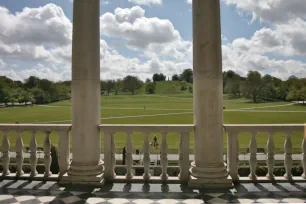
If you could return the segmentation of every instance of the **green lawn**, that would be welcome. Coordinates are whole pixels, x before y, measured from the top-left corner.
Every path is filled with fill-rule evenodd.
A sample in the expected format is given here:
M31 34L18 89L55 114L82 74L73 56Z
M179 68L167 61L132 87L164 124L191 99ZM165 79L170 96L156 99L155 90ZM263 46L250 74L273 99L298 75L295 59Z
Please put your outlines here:
M193 120L192 107L193 109L192 96L186 92L185 94L174 94L170 96L158 95L139 95L133 96L129 95L109 96L105 96L101 97L101 124L192 124ZM224 118L224 124L284 124L293 123L302 124L306 123L306 106L300 105L291 105L287 102L261 103L256 104L248 102L244 99L226 100L223 101L225 107ZM38 106L28 107L22 107L0 108L0 123L13 123L17 122L22 123L71 123L71 101L67 100L48 105L53 107ZM178 133L169 133L168 138L169 151L173 153L177 153L179 138ZM294 152L301 152L302 133L292 135L292 140ZM250 138L248 133L239 134L240 150L242 153L248 146ZM275 133L276 152L283 152L284 140L284 135L281 133ZM117 133L115 136L116 148L120 151L125 144L125 137L123 133ZM141 148L143 144L143 135L140 133L136 133L132 136L134 148ZM257 139L258 147L266 147L267 135L264 133L259 133ZM14 149L15 143L15 132L9 133L12 148ZM29 133L25 132L23 135L25 146L29 146ZM53 144L57 145L58 141L56 133L51 133L51 139ZM42 133L38 133L37 139L39 146L43 146L43 140ZM251 111L261 111L259 112L252 112L232 111L239 109L251 109ZM170 114L172 113L183 113L179 115L148 116L158 114ZM191 132L190 143L191 153L193 150L193 136ZM152 139L154 134L157 134L159 142L161 139L159 133L151 133L150 140ZM295 112L262 112L264 111L297 111ZM224 134L224 147L226 148L227 139ZM101 146L103 149L103 135L101 135ZM139 116L134 118L123 118L126 116ZM124 117L122 118L112 118L110 117ZM152 150L153 152L160 150Z

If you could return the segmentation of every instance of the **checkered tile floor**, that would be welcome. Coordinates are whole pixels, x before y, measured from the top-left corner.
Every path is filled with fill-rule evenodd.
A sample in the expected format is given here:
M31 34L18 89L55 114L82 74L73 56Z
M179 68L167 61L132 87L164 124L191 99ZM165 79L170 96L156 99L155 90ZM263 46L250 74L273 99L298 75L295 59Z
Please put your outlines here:
M56 182L22 181L21 180L15 181L4 180L0 182L0 203L20 203L24 204L41 203L71 203L75 204L80 203L98 203L121 204L129 203L136 204L149 204L153 203L166 204L174 204L178 203L187 204L210 203L306 203L306 184L302 183L297 184L242 184L228 190L207 189L202 191L194 190L189 189L185 186L174 184L165 185L159 184L110 184L106 185L101 188L94 188L86 186L59 186Z

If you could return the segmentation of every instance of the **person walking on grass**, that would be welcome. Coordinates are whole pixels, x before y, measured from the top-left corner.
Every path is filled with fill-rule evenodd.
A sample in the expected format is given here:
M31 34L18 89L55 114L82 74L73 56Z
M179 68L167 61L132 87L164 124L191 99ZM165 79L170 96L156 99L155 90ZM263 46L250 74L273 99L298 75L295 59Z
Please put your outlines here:
M157 137L155 134L152 142L151 145L152 146L157 148L158 144L157 141Z

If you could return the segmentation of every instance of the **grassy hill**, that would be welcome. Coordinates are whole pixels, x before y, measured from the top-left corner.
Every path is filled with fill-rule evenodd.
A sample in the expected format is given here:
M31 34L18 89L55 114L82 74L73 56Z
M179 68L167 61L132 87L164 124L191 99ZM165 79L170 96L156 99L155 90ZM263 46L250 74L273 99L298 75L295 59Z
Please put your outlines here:
M165 81L163 82L156 82L156 85L155 94L162 95L182 94L190 95L188 88L193 86L191 85L193 84L188 84L188 86L187 90L183 91L182 92L180 82L176 81ZM137 92L137 94L146 94L145 90L146 84L146 82Z

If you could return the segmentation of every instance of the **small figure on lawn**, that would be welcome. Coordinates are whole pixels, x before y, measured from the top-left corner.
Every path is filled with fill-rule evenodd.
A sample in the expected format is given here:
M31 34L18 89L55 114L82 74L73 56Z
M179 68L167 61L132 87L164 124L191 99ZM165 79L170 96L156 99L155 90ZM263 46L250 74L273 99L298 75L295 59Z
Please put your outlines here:
M151 141L151 146L156 147L156 149L158 145L157 141L157 139L156 135L155 135L152 142Z
M126 157L126 149L124 146L122 153L122 165L125 165L126 161L125 163Z

